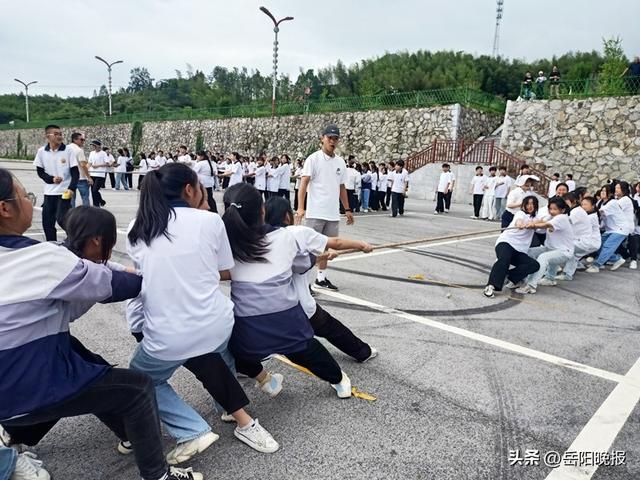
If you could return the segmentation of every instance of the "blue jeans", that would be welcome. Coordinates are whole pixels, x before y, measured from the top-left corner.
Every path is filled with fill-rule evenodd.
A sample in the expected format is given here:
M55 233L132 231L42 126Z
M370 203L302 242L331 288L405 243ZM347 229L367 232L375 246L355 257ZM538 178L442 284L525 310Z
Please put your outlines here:
M129 190L128 183L126 179L126 173L122 172L116 172L115 175L115 186L116 190L119 190L121 185L122 185L125 190Z
M615 253L618 248L628 236L626 235L612 232L608 232L602 235L602 246L599 254L593 265L601 269L608 261L614 262L618 261L621 257Z
M543 276L550 280L554 278L557 273L559 267L571 259L572 254L564 251L550 249L545 246L538 246L530 249L528 253L529 256L536 259L540 266L539 270L528 277L527 284L537 289L538 283Z
M130 362L130 369L143 372L150 376L154 383L160 418L170 435L179 443L190 441L211 431L211 427L196 411L181 398L167 381L186 360L168 361L157 359L145 352L141 345L138 345Z
M363 189L361 193L361 208L367 210L369 209L369 202L370 192L372 192L368 189Z
M11 477L14 470L17 459L17 452L15 449L6 447L0 444L0 480L10 480Z
M89 200L90 192L90 188L88 184L87 180L79 180L77 184L77 192L79 192L83 206L90 206L90 198ZM72 204L75 205L75 194Z

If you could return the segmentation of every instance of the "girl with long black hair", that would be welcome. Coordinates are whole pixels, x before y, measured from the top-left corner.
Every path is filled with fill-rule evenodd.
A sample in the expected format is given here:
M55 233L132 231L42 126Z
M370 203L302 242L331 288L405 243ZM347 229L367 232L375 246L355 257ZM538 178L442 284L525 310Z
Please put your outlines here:
M258 191L250 185L243 183L229 188L224 196L225 212L223 218L236 264L230 269L231 297L234 303L235 324L229 345L235 358L238 371L262 382L267 374L259 361L275 353L286 355L290 360L307 368L317 376L331 384L341 399L351 397L351 385L350 380L323 345L313 337L313 329L300 303L293 279L294 272L302 273L313 266L308 259L304 263L294 236L287 229L264 225L265 210L262 198Z

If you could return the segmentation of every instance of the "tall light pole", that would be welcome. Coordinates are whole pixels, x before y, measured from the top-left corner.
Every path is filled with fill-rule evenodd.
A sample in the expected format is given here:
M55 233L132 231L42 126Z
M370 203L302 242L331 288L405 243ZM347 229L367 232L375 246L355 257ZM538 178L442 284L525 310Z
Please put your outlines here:
M496 20L494 37L492 53L492 56L497 58L499 55L500 28L501 20L502 22L504 0L497 0L496 11Z
M30 85L37 83L37 81L32 81L28 83L26 83L16 78L14 80L19 83L23 85L25 88L25 97L26 119L26 123L29 123L29 108L28 93L28 89Z
M113 115L112 114L112 75L111 77L112 66L124 62L120 60L110 63L106 61L106 60L99 56L95 56L96 59L102 62L107 66L108 72L108 96L109 112L109 116Z
M281 19L277 20L269 10L265 7L261 5L260 10L264 13L273 21L275 37L273 51L273 79L272 102L272 117L275 116L276 108L276 97L277 75L277 66L278 44L278 40L279 24L282 22L295 19L294 17L288 16Z

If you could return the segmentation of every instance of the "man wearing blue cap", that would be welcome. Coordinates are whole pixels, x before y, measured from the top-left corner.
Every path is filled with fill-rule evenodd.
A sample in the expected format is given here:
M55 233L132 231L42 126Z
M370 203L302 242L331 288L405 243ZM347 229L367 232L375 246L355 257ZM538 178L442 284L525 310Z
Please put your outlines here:
M349 205L345 183L347 179L347 171L345 161L334 153L339 141L340 135L339 128L334 124L329 124L322 133L322 148L308 157L304 162L298 194L298 203L299 207L296 213L296 224L300 224L306 213L305 225L328 237L339 237L339 221L340 217L339 202L341 202L347 217L347 225L352 225L354 221L352 210ZM317 287L335 290L339 289L326 278L327 259L318 261L318 271L315 283ZM307 201L307 210L305 213L305 196Z

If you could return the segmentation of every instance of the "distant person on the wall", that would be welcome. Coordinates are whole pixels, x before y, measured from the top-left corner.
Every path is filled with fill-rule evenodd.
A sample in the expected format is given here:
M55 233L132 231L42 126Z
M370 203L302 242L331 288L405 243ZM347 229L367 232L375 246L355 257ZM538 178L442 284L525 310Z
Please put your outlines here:
M549 77L550 85L550 91L549 98L559 98L559 88L561 75L560 74L558 67L554 65L552 69L551 73Z
M544 97L544 87L547 80L547 77L545 76L543 71L542 70L538 72L538 75L535 80L535 92L536 98L541 99L545 98Z
M571 173L569 173L565 175L565 182L568 187L570 193L576 189L576 184Z
M530 100L532 96L533 80L533 78L531 72L527 71L525 74L523 81L523 98L526 100Z
M447 213L449 212L453 187L455 183L455 175L450 170L450 165L446 163L442 165L442 172L440 176L437 188L437 197L436 208L434 214Z
M627 76L626 82L629 93L636 95L640 90L640 56L636 56L633 61L628 66L624 71L621 76Z

